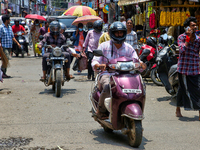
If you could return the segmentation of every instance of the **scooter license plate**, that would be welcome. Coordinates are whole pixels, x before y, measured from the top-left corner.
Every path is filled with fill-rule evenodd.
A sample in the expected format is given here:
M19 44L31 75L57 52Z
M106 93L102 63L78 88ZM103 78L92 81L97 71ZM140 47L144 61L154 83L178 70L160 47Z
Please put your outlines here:
M56 59L59 60L63 60L65 58L63 57L51 57L51 59L55 59L54 60Z
M138 89L122 89L122 92L125 93L142 93L142 90Z

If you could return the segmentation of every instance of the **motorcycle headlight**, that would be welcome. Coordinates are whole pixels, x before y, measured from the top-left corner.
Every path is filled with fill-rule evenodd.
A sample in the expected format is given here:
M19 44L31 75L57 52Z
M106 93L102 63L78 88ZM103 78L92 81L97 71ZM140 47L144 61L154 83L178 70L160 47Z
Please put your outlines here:
M62 52L60 48L57 47L53 49L53 55L59 57L57 56L61 56Z
M135 63L132 61L128 62L117 62L117 64L109 64L109 67L112 69L123 71L128 71L135 70L139 69L140 63Z

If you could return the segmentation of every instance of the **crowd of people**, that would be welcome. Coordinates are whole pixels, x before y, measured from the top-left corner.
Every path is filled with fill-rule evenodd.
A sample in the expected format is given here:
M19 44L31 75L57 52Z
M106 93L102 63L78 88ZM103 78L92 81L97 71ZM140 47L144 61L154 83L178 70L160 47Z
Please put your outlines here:
M100 57L93 56L93 50L98 49L102 50L105 55L108 59L124 56L139 59L138 57L139 49L138 51L137 35L135 31L133 31L133 21L129 18L125 20L122 16L121 22L118 21L108 25L108 31L103 33L102 29L104 23L100 20L87 24L87 33L84 29L84 25L81 23L78 24L77 29L73 34L73 41L76 53L67 50L63 51L63 56L69 60L65 63L66 79L69 80L75 78L70 73L70 65L74 56L79 60L81 53L86 54L88 62L88 73L87 78L90 80L95 80L95 74L98 68L103 71L106 69L105 60ZM179 88L177 96L177 102L176 117L182 117L180 106L184 106L186 110L199 110L199 121L200 119L200 98L199 91L200 87L199 68L199 54L200 38L196 34L196 25L197 21L195 17L189 17L185 22L184 27L191 27L183 34L178 37L179 53L178 65L179 79ZM42 64L43 76L40 80L44 82L46 77L47 65L46 58L49 57L51 50L44 51L43 46L45 44L60 47L66 43L66 37L62 34L66 29L65 25L56 21L50 22L45 22L44 27L40 27L38 19L37 21L36 19L30 29L32 38L34 57L37 53L39 57L41 50L43 55ZM17 20L12 28L9 26L10 18L7 14L2 17L3 24L0 27L0 52L5 54L8 60L13 47L13 42L20 48L21 46L15 38L14 33L20 30L24 31L26 33L25 29ZM109 94L108 86L109 82L109 74L105 74L99 81L102 87L102 92L100 98L100 106L98 112L99 117L104 117L105 108L103 102L103 101ZM7 78L11 77L6 74L7 69L3 63L1 69L3 73L3 78ZM146 69L146 65L141 61L140 62L142 69ZM41 34L44 37L42 41L38 41ZM77 70L78 74L81 74L81 70ZM40 52L36 52L38 47ZM29 55L28 50L26 55ZM36 47L36 43L38 43Z

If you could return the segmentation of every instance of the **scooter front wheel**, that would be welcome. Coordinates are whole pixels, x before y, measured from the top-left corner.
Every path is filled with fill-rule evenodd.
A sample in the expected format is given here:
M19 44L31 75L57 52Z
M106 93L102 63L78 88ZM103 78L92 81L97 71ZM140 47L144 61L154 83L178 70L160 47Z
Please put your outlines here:
M127 127L129 131L128 130L127 136L128 134L129 144L133 147L139 147L142 141L142 129L143 131L142 126L141 120L138 120L128 119L126 123L127 123Z
M110 133L114 132L113 131L113 130L109 128L104 126L105 127L103 127L105 132Z

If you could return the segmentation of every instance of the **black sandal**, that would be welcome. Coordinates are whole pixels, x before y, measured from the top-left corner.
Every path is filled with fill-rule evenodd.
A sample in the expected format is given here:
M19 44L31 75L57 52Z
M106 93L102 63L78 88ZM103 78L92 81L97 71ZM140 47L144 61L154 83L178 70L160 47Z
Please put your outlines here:
M43 78L40 79L41 82L45 82L45 79Z

